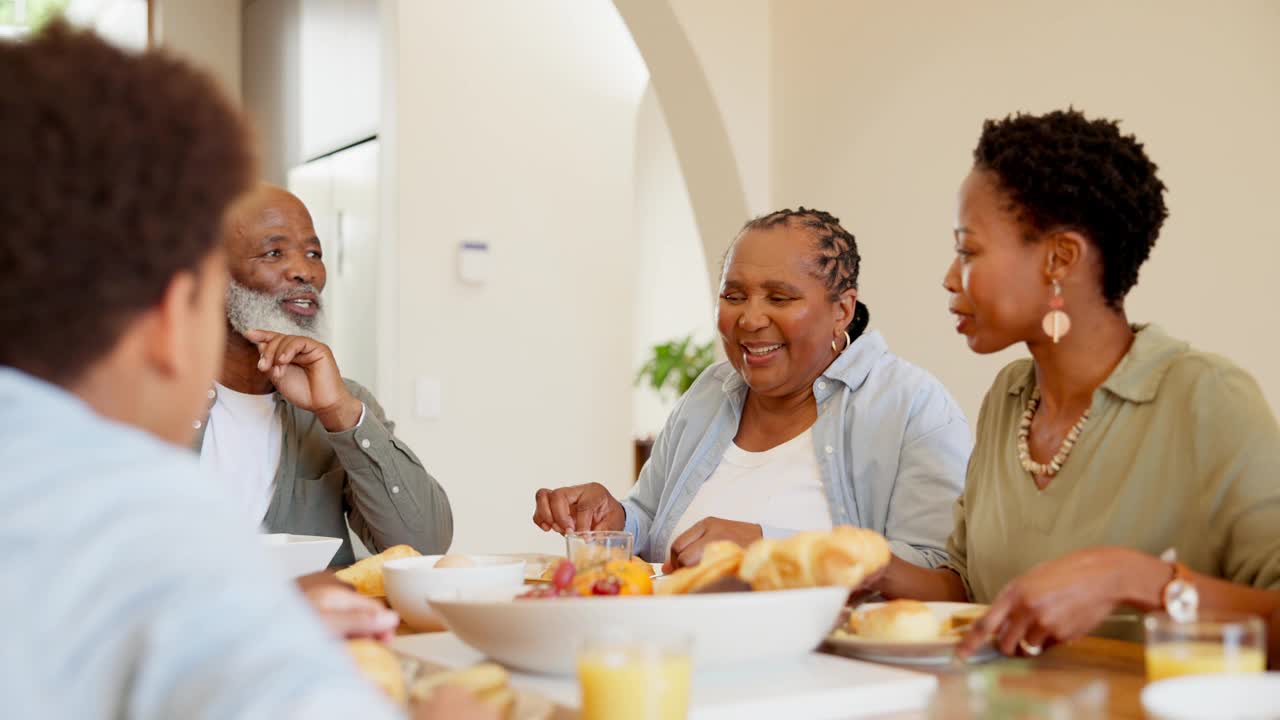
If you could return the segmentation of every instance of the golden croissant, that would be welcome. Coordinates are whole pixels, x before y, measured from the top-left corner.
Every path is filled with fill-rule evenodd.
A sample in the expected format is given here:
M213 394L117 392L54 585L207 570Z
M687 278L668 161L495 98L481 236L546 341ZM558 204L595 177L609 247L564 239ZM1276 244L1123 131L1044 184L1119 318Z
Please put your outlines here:
M680 594L693 592L718 580L735 574L755 590L778 590L828 586L857 587L889 563L890 553L888 542L878 532L842 525L828 532L802 532L782 540L761 539L744 550L730 541L719 541L708 544L698 565L680 569L662 579L655 587L655 595Z
M842 526L827 532L802 532L782 540L762 540L750 546L739 567L739 577L757 590L773 590L829 586L857 587L867 578L887 565L890 555L888 543L879 533L861 528Z

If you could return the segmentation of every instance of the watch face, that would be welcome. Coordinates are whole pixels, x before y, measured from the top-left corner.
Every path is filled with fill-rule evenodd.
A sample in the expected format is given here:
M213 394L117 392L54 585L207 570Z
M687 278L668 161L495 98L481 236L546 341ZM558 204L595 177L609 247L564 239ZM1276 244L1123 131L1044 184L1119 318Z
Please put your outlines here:
M1165 609L1171 618L1178 622L1187 622L1195 620L1198 608L1198 592L1192 584L1181 580L1174 580L1165 587L1163 600Z

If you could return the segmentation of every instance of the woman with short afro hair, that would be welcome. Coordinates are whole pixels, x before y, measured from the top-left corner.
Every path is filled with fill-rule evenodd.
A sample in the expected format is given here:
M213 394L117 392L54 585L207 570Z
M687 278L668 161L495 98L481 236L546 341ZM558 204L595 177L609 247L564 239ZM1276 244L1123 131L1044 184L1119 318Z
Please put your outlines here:
M1225 358L1196 350L1153 325L1130 324L1124 304L1167 216L1163 185L1142 144L1113 122L1069 110L986 121L959 195L954 258L944 278L957 328L974 352L985 354L1023 343L1031 355L1002 369L982 404L964 492L957 504L946 566L930 571L896 560L875 586L887 596L991 603L990 610L961 644L962 655L992 636L1002 652L1037 654L1046 643L1069 640L1097 629L1118 607L1126 613L1164 609L1183 616L1192 608L1239 610L1269 616L1279 604L1280 564L1280 430L1254 379Z

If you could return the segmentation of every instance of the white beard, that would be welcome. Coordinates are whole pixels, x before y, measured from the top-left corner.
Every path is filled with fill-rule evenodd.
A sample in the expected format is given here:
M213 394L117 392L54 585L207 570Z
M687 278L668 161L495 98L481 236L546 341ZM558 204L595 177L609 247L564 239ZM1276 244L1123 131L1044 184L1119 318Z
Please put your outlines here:
M226 311L228 320L233 330L242 336L253 330L263 330L288 335L300 335L324 342L327 334L326 315L321 304L316 315L308 318L290 313L282 307L283 294L275 295L256 291L231 280L228 284L226 295ZM321 293L313 287L302 287L313 292L319 297Z

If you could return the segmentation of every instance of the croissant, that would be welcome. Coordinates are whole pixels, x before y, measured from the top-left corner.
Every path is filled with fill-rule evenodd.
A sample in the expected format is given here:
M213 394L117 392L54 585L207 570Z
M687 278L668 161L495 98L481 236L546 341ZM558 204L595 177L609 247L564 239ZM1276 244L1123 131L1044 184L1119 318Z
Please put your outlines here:
M878 532L841 525L829 532L802 532L780 541L760 540L749 548L739 567L739 577L757 590L774 590L809 587L832 586L856 587L888 563L890 553L888 543Z
M732 576L737 573L743 558L743 549L732 541L716 541L707 545L698 564L682 568L664 577L654 588L654 593L658 595L686 594L697 590L723 578Z

